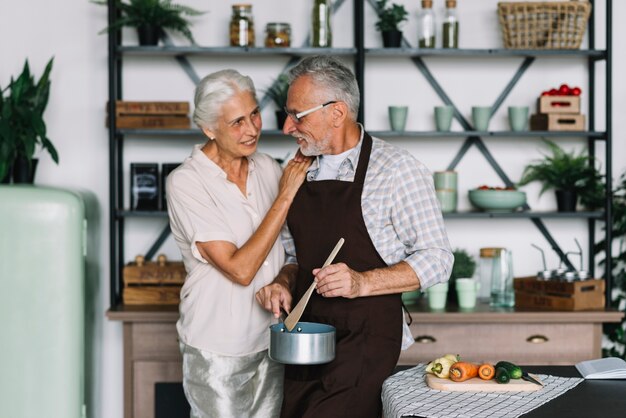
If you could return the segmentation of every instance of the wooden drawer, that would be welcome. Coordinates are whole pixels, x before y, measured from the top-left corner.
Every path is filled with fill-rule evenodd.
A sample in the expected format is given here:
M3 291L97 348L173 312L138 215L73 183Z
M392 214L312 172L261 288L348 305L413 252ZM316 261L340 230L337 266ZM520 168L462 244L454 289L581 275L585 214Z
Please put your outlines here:
M131 356L133 360L170 360L181 361L182 357L180 353L179 346L178 336L175 323L135 323L130 330L132 334L130 341L132 341L131 352Z
M398 364L407 365L430 361L447 353L459 354L465 359L477 362L493 362L504 359L526 365L570 365L580 361L600 357L601 328L598 324L530 323L513 323L455 324L430 324L418 323L410 325L412 333L417 342L408 349L402 352Z

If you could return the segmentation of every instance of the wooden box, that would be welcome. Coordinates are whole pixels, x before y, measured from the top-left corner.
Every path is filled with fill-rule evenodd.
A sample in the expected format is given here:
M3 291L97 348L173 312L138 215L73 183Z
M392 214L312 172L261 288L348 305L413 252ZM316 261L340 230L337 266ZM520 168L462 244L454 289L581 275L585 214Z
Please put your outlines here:
M167 261L164 255L159 255L157 262L145 262L142 256L138 256L135 261L127 264L123 269L123 279L124 283L123 294L123 303L131 305L151 305L155 304L166 305L177 305L180 301L180 291L186 276L186 271L182 262L178 261Z
M139 115L125 115L116 117L116 128L121 129L190 129L191 125L189 117L185 116L147 115L145 116ZM107 117L107 128L109 123Z
M116 103L116 128L121 129L189 129L191 126L191 122L188 116L190 109L189 102L159 101L122 101L118 100ZM109 119L107 116L106 121L107 128L109 124Z
M584 131L585 119L584 115L578 114L533 114L530 119L530 129L537 131Z
M535 310L556 310L569 311L592 310L604 309L605 305L605 281L601 279L570 282L537 280L535 277L514 278L515 300L515 304L516 308Z
M581 101L580 96L542 96L538 98L537 107L537 113L575 114L579 114L581 110Z

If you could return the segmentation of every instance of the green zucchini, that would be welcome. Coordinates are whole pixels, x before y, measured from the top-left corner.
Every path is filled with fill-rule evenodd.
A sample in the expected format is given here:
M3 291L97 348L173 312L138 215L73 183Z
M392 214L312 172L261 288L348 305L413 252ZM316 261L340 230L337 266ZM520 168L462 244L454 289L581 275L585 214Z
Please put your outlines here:
M495 365L496 369L498 368L502 368L506 369L511 379L520 379L522 376L522 369L518 366L510 362L504 361L500 361Z
M507 369L503 367L496 367L495 379L497 383L504 384L508 383L510 381L510 377L509 373Z

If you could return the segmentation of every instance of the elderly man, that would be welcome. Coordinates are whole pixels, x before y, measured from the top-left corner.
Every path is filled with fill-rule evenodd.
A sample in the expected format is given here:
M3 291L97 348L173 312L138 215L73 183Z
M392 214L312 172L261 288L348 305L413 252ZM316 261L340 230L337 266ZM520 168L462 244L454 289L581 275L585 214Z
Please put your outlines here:
M326 56L307 57L290 71L290 85L286 109L288 116L282 131L296 138L302 154L316 157L290 208L287 219L289 234L282 238L288 255L287 262L273 283L261 289L256 296L259 302L278 318L281 308L289 312L313 281L317 281L317 291L312 296L301 320L333 325L336 329L336 359L327 364L307 366L286 366L284 396L281 417L381 417L381 384L392 373L400 354L403 331L401 292L428 287L448 279L453 259L430 174L427 168L408 153L370 136L356 120L359 103L359 90L353 73L336 59ZM341 236L346 241L332 265L319 269Z

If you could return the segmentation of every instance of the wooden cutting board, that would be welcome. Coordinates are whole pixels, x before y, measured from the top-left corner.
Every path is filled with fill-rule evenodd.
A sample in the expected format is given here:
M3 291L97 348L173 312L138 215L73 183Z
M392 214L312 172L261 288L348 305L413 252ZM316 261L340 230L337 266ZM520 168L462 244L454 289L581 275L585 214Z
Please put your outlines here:
M431 374L425 374L425 380L428 386L433 389L445 391L458 391L481 392L498 392L521 391L537 391L543 387L521 379L512 379L506 384L499 384L494 380L483 380L479 378L473 378L463 382L454 382L448 379L439 378ZM531 376L540 381L535 374Z

